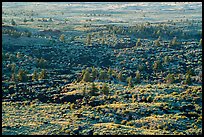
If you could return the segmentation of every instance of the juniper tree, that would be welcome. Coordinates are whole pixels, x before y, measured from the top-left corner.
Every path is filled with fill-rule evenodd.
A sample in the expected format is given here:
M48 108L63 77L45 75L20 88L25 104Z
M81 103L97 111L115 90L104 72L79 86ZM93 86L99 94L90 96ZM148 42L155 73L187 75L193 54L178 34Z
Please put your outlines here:
M141 42L140 38L137 40L136 47L141 46Z
M93 96L97 94L95 93L99 90L98 89L93 81L91 86L90 93L91 96Z
M11 66L11 72L14 73L15 73L16 64L12 63Z
M62 34L59 39L61 42L65 42L65 36L66 35Z
M22 82L26 82L27 80L27 72L23 70L20 69L18 73L18 81Z
M136 71L136 83L140 83L140 72L138 71Z
M12 18L11 23L11 25L16 25L16 23Z
M99 79L102 80L107 80L108 79L108 75L107 75L106 71L101 69L99 75Z
M103 36L101 43L103 46L105 43L105 38Z
M162 67L162 65L160 61L158 60L154 62L153 66L153 70L155 70L156 71L161 69Z
M118 80L121 81L123 81L123 77L122 72L119 72L118 76Z
M24 22L27 22L27 20L28 19L24 18Z
M160 46L160 43L158 39L154 41L154 43L156 46Z
M85 70L85 72L83 76L82 81L86 82L90 82L90 74L88 70Z
M16 80L16 75L17 74L13 73L11 75L11 80L15 82Z
M109 80L110 78L111 77L113 72L111 68L109 67L107 74L108 73Z
M202 45L202 39L201 37L199 44L201 47Z
M43 69L42 70L38 76L38 78L39 80L44 79L48 78L47 77L46 71L47 70Z
M164 59L164 63L167 64L170 60L169 56L165 56Z
M47 63L47 61L41 57L41 58L37 60L37 67L44 68L46 67Z
M187 74L186 73L185 80L185 84L189 84L188 85L192 84L191 75Z
M32 76L32 80L34 81L37 80L38 77L37 72L35 69Z
M103 83L102 88L102 92L104 95L108 95L109 93L109 89L106 83Z
M98 73L95 67L93 65L92 70L92 77L94 81L97 77L97 73Z
M192 68L188 68L187 72L185 72L189 75L195 76L195 73L193 69Z
M85 44L90 45L91 43L91 34L88 34L87 37L86 41L87 43Z
M127 82L129 87L133 87L132 77L131 76L127 78Z
M85 96L86 94L86 87L84 87L82 91L82 95Z
M175 79L173 74L168 74L166 78L166 82L169 84L170 84L174 83Z
M172 41L171 40L169 45L171 46L175 46L178 45L177 38L178 37L174 37Z

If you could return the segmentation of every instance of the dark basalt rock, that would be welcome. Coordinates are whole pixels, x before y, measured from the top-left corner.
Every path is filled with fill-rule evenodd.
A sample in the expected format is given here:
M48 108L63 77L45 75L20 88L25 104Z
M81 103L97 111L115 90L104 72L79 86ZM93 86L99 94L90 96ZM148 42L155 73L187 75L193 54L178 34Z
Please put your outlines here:
M89 101L88 104L93 107L97 106L102 105L102 101L98 100L93 100L95 101Z
M56 94L52 96L50 101L54 103L60 103L69 102L73 103L76 102L77 99L81 99L84 97L81 95L68 95Z
M199 115L195 113L192 113L186 112L178 115L182 115L185 116L189 118L190 118L190 119L194 117L196 120L199 116Z

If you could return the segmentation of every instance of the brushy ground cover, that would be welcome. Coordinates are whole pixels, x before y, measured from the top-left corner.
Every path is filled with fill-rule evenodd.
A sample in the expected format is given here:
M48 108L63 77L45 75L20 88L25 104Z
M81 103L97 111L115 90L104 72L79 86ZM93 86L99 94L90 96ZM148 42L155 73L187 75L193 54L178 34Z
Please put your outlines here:
M27 134L35 135L39 134L48 135L60 135L77 135L81 134L94 135L128 135L132 134L137 135L159 135L163 134L178 135L195 135L202 134L202 86L186 86L161 84L151 85L144 85L136 86L130 90L126 86L110 84L110 95L106 96L101 94L87 99L89 101L102 101L101 105L92 106L83 102L85 97L83 97L81 102L69 103L65 102L64 104L50 103L43 103L37 100L16 102L2 102L2 134L6 135L7 134ZM68 88L84 87L83 84L70 84ZM73 94L82 94L79 88L77 92L73 90ZM96 82L97 87L98 86L103 83ZM115 90L116 86L118 90Z

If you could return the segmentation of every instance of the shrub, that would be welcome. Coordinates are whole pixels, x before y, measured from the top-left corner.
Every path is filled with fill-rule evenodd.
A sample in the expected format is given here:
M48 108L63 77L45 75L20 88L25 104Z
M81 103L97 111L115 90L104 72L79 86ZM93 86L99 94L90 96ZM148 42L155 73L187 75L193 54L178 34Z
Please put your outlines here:
M132 103L134 103L137 97L137 95L135 94L133 95L132 96Z
M124 125L128 122L126 120L122 120L121 123L123 125Z
M152 102L153 100L151 96L148 96L147 98L147 102Z
M75 104L73 102L70 106L70 110L76 109L75 108Z
M128 126L133 126L133 122L130 121L125 124Z

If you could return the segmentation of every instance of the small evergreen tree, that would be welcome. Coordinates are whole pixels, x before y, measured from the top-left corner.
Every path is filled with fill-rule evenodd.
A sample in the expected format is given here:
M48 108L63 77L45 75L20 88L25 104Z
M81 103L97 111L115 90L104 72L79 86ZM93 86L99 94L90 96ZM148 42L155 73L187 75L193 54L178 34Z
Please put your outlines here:
M97 77L97 73L98 73L94 66L92 68L92 74L93 82Z
M138 70L136 73L136 83L140 83L140 72Z
M82 91L82 95L85 96L86 94L86 87L84 87Z
M123 77L122 72L119 72L118 76L118 80L122 82L123 81Z
M105 43L105 38L103 36L101 44L104 45Z
M27 22L27 20L28 19L24 18L24 22Z
M145 67L144 66L143 64L139 64L138 69L139 71L143 71Z
M169 84L170 84L174 83L175 79L173 74L168 74L166 78L166 82Z
M27 80L27 72L23 70L20 69L18 73L18 81L22 82L26 82Z
M192 68L188 68L187 73L187 75L190 75L195 76L195 73L193 69Z
M105 82L102 86L102 92L104 95L108 95L109 93L109 89L106 83Z
M137 40L136 47L141 46L141 42L140 38Z
M102 70L101 68L99 75L99 79L102 80L106 80L108 77L105 71L106 70Z
M86 41L88 46L89 45L91 44L91 34L88 34L87 37Z
M11 80L15 82L16 80L16 74L14 73L12 73L11 78Z
M111 68L109 66L108 72L108 76L110 80L110 76L111 77L113 72Z
M201 37L199 45L202 46L202 39Z
M156 71L161 69L162 67L161 62L158 60L154 62L153 66L153 70L155 70Z
M59 39L61 42L65 42L65 36L66 35L62 34Z
M37 72L35 69L32 76L32 81L38 80L37 79L38 77Z
M127 78L127 82L129 87L133 87L132 77L131 76Z
M90 93L91 97L92 96L96 95L96 93L98 90L94 82L93 81L91 86Z
M154 43L156 46L160 46L161 45L158 39L154 41Z
M172 41L171 40L169 45L171 46L175 46L178 45L177 38L175 36Z
M11 25L16 25L16 23L12 18L11 23Z
M14 73L15 73L16 64L12 63L11 66L11 72Z
M187 74L186 73L185 84L191 85L189 84L192 84L191 75Z
M88 70L86 70L83 76L82 81L86 82L90 82L90 74Z
M45 59L41 58L37 60L37 67L44 68L46 67L47 63L47 61Z
M48 78L47 77L46 71L47 70L43 69L42 70L38 76L38 78L39 80L44 79Z
M83 69L81 75L83 77L86 71L87 70Z
M165 56L164 59L164 63L167 64L170 60L169 56Z

